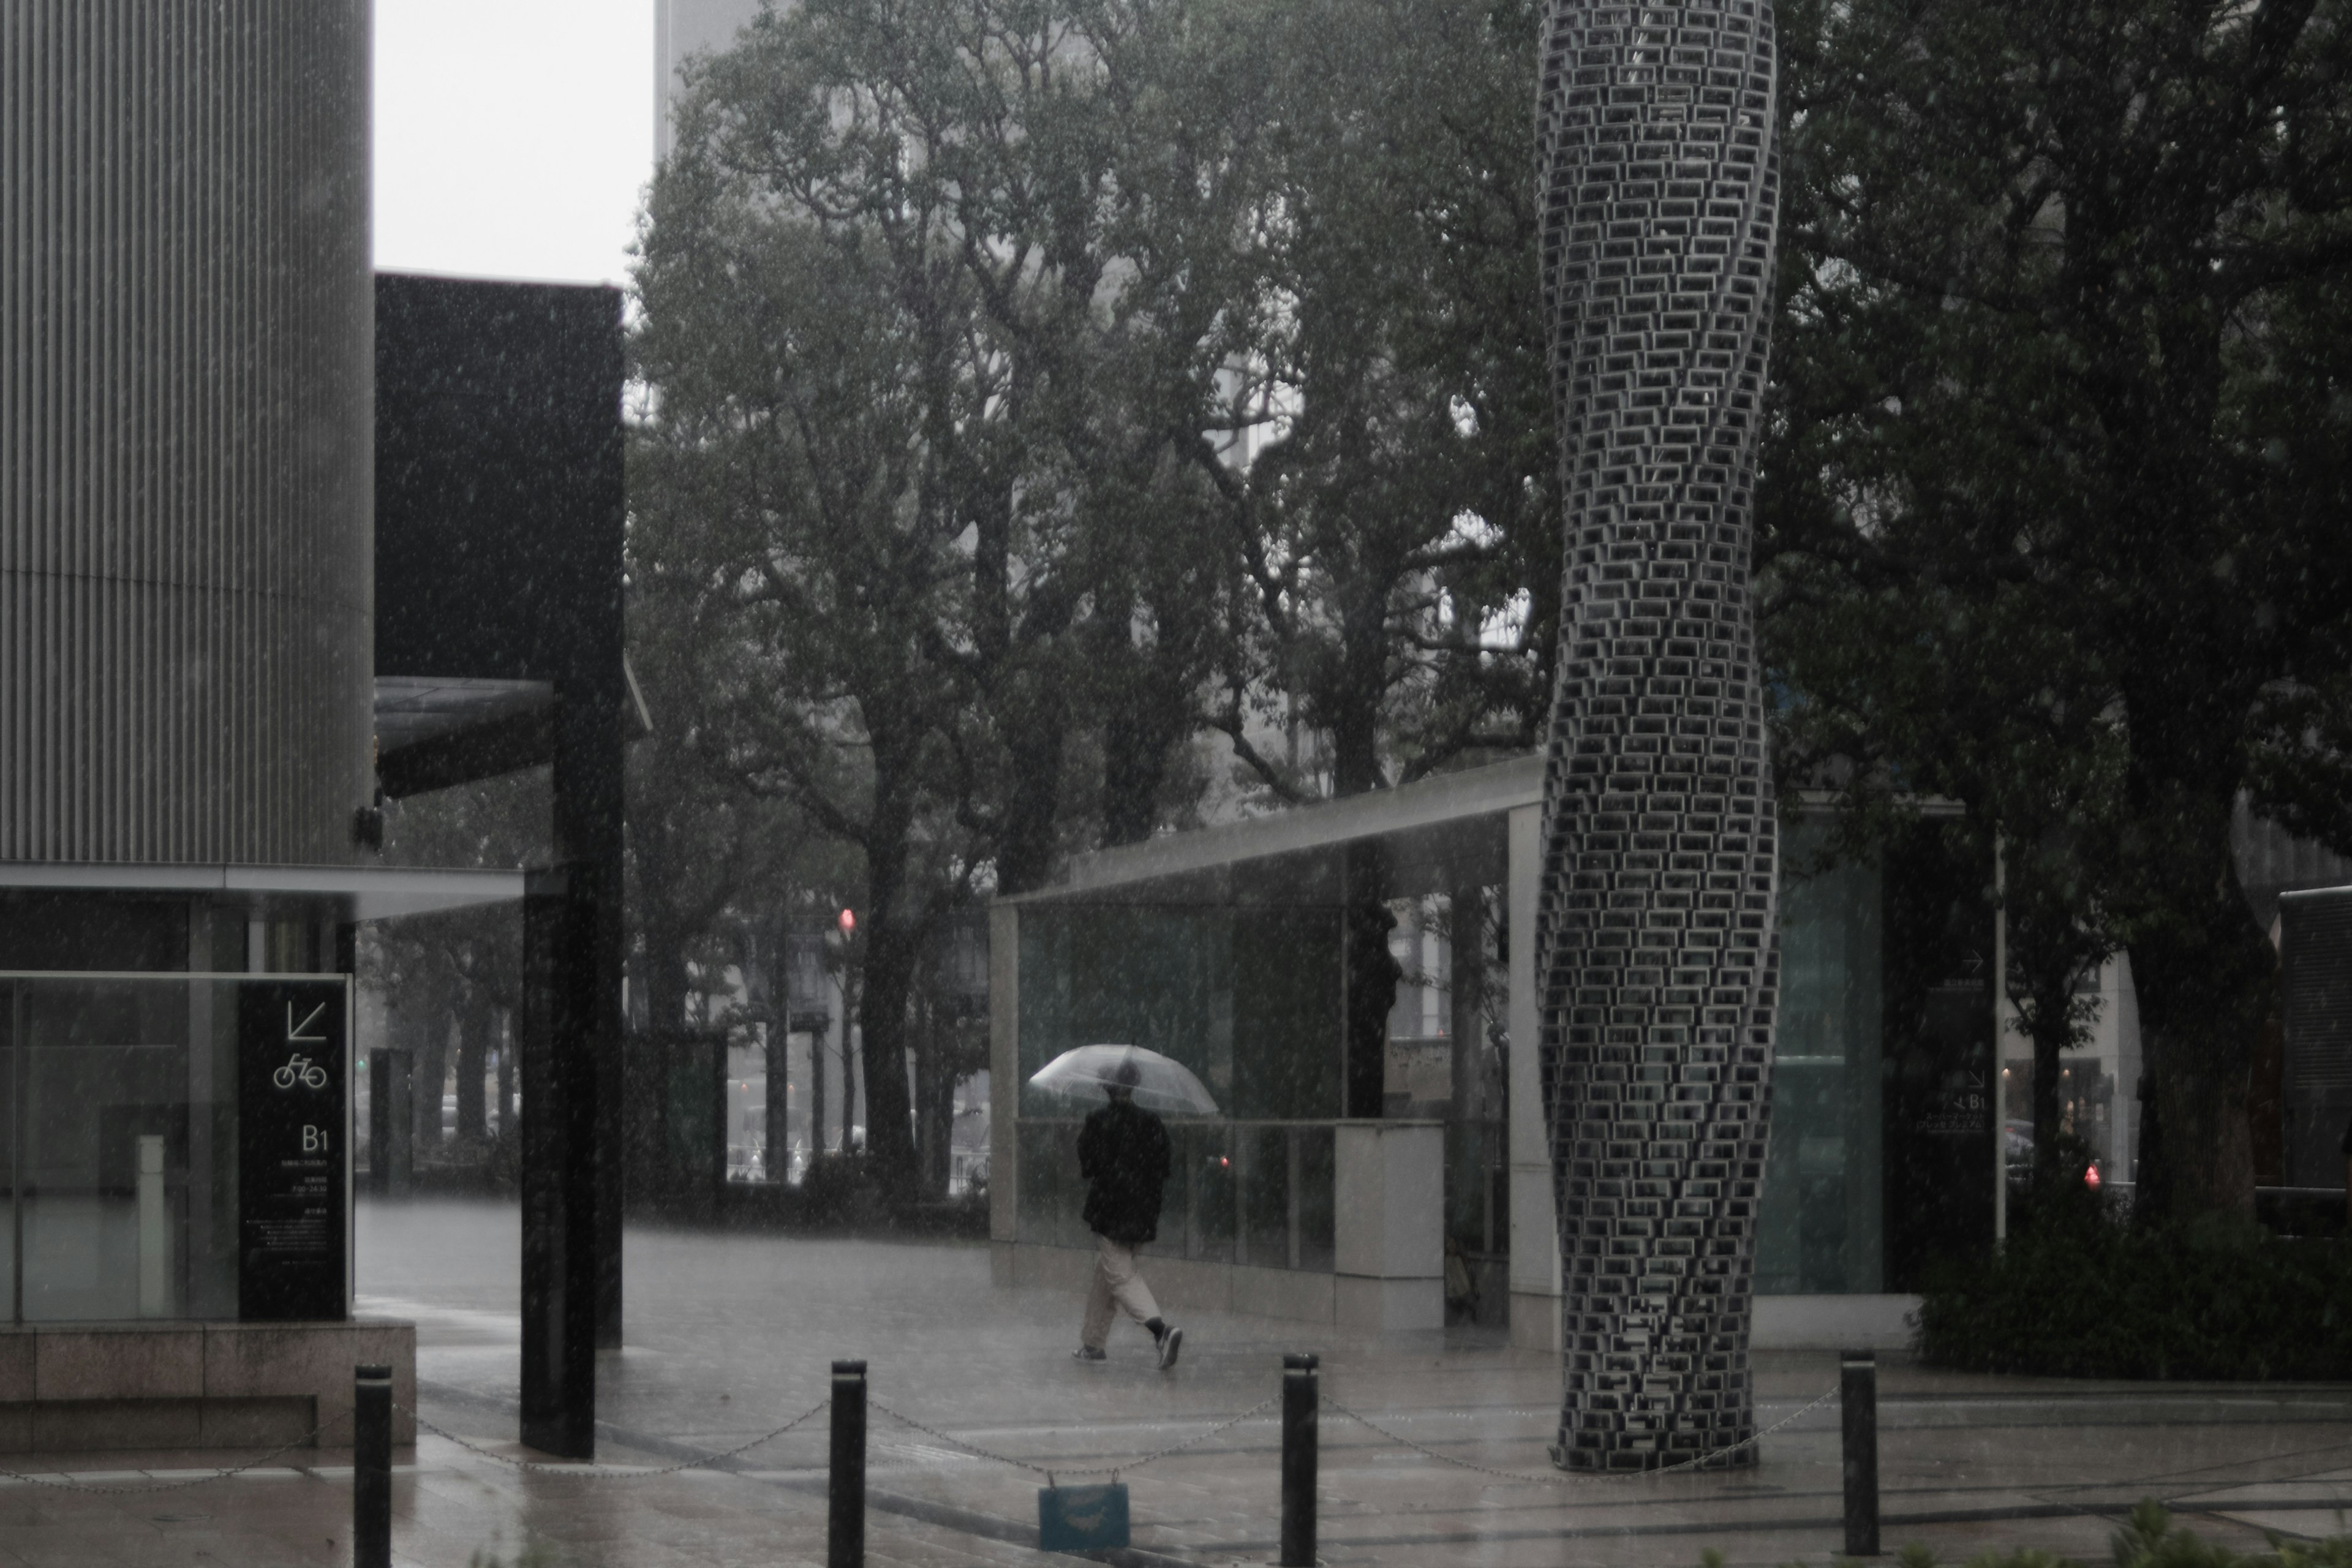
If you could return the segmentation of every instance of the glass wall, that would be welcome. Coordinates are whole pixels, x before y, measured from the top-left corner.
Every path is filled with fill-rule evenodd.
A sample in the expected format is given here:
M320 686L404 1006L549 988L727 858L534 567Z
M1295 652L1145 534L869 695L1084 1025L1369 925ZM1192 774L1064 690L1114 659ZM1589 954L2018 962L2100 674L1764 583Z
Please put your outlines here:
M1891 837L1876 857L1804 875L1826 842L1827 824L1803 821L1787 835L1780 915L1780 985L1769 1156L1759 1215L1756 1287L1762 1295L1917 1290L1937 1260L1977 1258L1990 1243L1993 1176L1990 869L1958 851L1943 823L1929 818Z
M238 1061L241 996L248 977L0 975L0 1316L19 1322L237 1318L239 1311ZM282 1031L298 1045L286 1053L293 1094L324 1093L325 1109L301 1112L340 1144L349 1114L332 1110L347 1078L339 1062L331 1080L302 1050L319 1024L290 1014Z
M1219 1101L1215 1119L1171 1118L1171 1165L1155 1249L1160 1256L1327 1272L1332 1268L1334 1136L1328 1121L1339 1110L1339 911L1315 906L1071 904L1025 907L1020 921L1019 1063L1024 1080L1018 1130L1020 1240L1051 1245L1089 1247L1075 1146L1087 1105L1038 1093L1024 1081L1061 1052L1087 1043L1134 1043L1183 1062Z
M1023 1118L1083 1115L1085 1110L1029 1089L1025 1080L1059 1054L1082 1044L1114 1043L1139 1045L1180 1061L1200 1079L1226 1117L1236 1120L1318 1120L1338 1116L1340 1059L1340 919L1336 908L1071 904L1025 907L1020 923L1019 1057Z
M1758 1223L1756 1289L1769 1295L1916 1290L1937 1260L1976 1256L1990 1236L1993 1173L1990 872L1946 821L1929 818L1889 837L1877 854L1821 868L1832 825L1801 820L1785 834L1771 1136ZM1026 902L1020 911L1019 1055L1024 1079L1062 1050L1097 1041L1141 1044L1186 1063L1219 1100L1220 1119L1180 1128L1160 1248L1192 1258L1312 1268L1328 1231L1328 1123L1338 1116L1344 1029L1339 908L1271 859L1238 864L1196 902ZM1501 1269L1493 1240L1509 1209L1502 1120L1506 1041L1473 1058L1495 1081L1486 1094L1451 1053L1462 1034L1486 1030L1480 1005L1463 1005L1465 966L1450 949L1451 896L1442 891L1402 900L1391 949L1402 976L1389 1017L1389 1114L1449 1114L1447 1234L1465 1265ZM1086 1110L1022 1090L1019 1234L1023 1239L1087 1247L1074 1139ZM1475 964L1499 980L1514 934L1498 926ZM1423 888L1468 880L1444 864L1413 868Z
M1334 1267L1335 1134L1331 1123L1171 1120L1171 1169L1153 1252L1158 1256L1266 1268L1329 1272ZM1086 1186L1077 1171L1078 1119L1022 1119L1018 1131L1020 1172L1017 1239L1027 1243L1088 1248L1095 1245L1081 1216Z
M1769 1158L1759 1220L1756 1290L1765 1294L1875 1292L1883 1289L1883 874L1876 865L1847 863L1808 876L1794 875L1821 849L1822 827L1806 823L1785 838L1780 932L1780 990Z

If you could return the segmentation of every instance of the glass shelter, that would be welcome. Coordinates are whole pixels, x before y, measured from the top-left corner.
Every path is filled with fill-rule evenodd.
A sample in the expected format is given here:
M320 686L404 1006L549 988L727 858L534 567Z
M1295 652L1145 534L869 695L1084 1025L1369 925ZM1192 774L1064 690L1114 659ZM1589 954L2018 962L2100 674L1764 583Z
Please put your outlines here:
M1099 1041L1142 1045L1181 1061L1211 1089L1219 1115L1171 1120L1176 1155L1152 1265L1177 1300L1348 1321L1350 1289L1386 1291L1388 1326L1467 1322L1504 1328L1520 1343L1555 1343L1559 1286L1551 1170L1535 1056L1532 932L1541 770L1532 757L1360 797L1099 853L1076 863L1062 885L998 903L992 934L993 1238L1000 1280L1046 1283L1077 1276L1088 1247L1074 1143L1086 1107L1040 1095L1026 1080L1062 1050ZM1936 1259L1988 1247L1994 1227L1995 1139L1990 870L1955 858L1933 813L1874 859L1832 859L1827 822L1798 813L1785 837L1773 1128L1758 1237L1759 1340L1781 1324L1899 1325L1911 1291ZM1442 1191L1426 1207L1427 1246L1399 1250L1401 1190ZM1424 1303L1395 1317L1401 1289Z

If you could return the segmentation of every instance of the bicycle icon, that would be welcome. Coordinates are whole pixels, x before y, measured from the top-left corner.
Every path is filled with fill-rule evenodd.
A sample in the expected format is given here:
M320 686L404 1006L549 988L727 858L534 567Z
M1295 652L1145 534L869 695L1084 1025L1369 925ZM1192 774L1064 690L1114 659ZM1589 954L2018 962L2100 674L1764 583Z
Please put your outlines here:
M328 1084L328 1074L324 1068L300 1054L293 1054L286 1063L272 1073L272 1083L281 1090L291 1089L298 1081L308 1089L324 1089Z

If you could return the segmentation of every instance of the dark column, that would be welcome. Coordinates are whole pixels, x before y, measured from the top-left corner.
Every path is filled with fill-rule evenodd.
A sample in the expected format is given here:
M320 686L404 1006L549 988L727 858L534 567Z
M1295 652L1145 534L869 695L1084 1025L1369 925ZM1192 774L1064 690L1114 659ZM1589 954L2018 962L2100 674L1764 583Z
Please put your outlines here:
M583 1152L598 1202L579 1204L597 1265L592 1283L596 1342L617 1346L621 1332L620 1030L625 719L634 712L624 661L625 485L621 414L625 363L620 293L614 289L385 276L379 278L376 313L376 668L384 674L546 681L554 696L542 730L493 726L470 743L394 769L412 790L484 776L545 757L551 763L553 859L572 871L565 913L541 909L541 929L562 928L572 979L562 1000L582 1017L553 1036L583 1057L599 1092L581 1096L593 1120ZM525 1253L545 1258L562 1251L558 1238L535 1229L553 1210L525 1209ZM544 1056L548 1027L518 1021L517 1038L534 1035ZM538 1121L527 1069L522 1120ZM540 1189L563 1181L541 1172Z
M577 864L531 874L524 902L524 986L520 1025L522 1241L522 1441L545 1452L581 1458L593 1458L598 1287L598 1071L596 985L599 952L598 868Z
M363 1364L354 1368L353 1499L353 1568L391 1568L390 1530L392 1507L392 1367L381 1364Z
M865 1475L867 1405L866 1363L860 1361L837 1361L833 1363L828 1496L828 1568L864 1568Z
M709 1047L713 1055L711 1079L712 1100L709 1109L713 1140L709 1203L711 1222L715 1225L724 1220L729 1179L730 1106L729 1085L729 1037L722 1029L715 1032Z
M1485 1212L1488 1198L1486 1171L1489 1158L1484 1089L1485 1022L1484 1017L1486 898L1483 885L1466 879L1450 894L1451 1013L1450 1106L1445 1131L1445 1225L1448 1237L1476 1237L1471 1245L1483 1252L1492 1246ZM1474 1293L1481 1280L1475 1271L1472 1279Z
M766 1026L764 1047L766 1078L765 1104L766 1179L774 1182L785 1181L789 1164L789 1040L788 1016L781 1014Z
M381 1170L379 1194L388 1196L405 1196L412 1191L414 1166L414 1078L412 1054L399 1047L377 1047L371 1055L372 1131L380 1116L383 1140L371 1150L372 1169ZM381 1096L381 1107L374 1102Z
M1880 1552L1879 1495L1874 1352L1848 1350L1841 1357L1841 1391L1845 1552L1848 1557L1876 1556Z
M383 1197L390 1192L394 1062L394 1052L380 1045L370 1053L369 1158L366 1189L373 1196Z
M1344 890L1343 957L1345 998L1344 1116L1376 1120L1384 1114L1389 1018L1403 971L1390 951L1389 938L1399 923L1386 903L1388 877L1385 854L1379 840L1358 840L1343 847Z
M1284 1355L1280 1519L1278 1563L1287 1568L1310 1568L1318 1562L1316 1498L1318 1458L1319 1381L1318 1356L1311 1353Z
M622 900L624 795L623 683L616 598L610 643L597 647L588 674L559 683L552 773L554 837L558 853L574 872L571 896L585 964L578 981L583 1048L591 1057L597 1109L592 1126L594 1142L595 1343L598 1348L619 1349L623 1331L622 1227L625 1182L622 978L625 944Z

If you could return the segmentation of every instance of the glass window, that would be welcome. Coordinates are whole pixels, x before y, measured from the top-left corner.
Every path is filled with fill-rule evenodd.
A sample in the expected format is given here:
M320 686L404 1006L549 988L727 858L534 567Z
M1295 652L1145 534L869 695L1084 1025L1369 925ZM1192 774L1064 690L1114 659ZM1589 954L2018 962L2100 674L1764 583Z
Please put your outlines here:
M1780 991L1769 1162L1759 1213L1756 1289L1769 1294L1877 1292L1884 1277L1882 1026L1883 877L1876 865L1846 863L1808 878L1784 874L1780 926ZM1802 824L1787 839L1784 866L1802 866L1821 848L1822 827Z
M1023 909L1020 919L1019 1064L1025 1079L1063 1051L1089 1043L1130 1043L1159 1051L1189 1067L1220 1103L1220 1118L1170 1118L1172 1162L1154 1252L1190 1259L1328 1271L1332 1266L1332 1130L1311 1124L1338 1114L1339 1084L1340 919L1336 908L1284 904L1149 905L1068 904ZM1077 1127L1092 1106L1039 1094L1024 1087L1016 1140L1019 1161L1017 1235L1020 1241L1070 1247L1092 1246L1081 1215L1086 1188L1075 1159Z
M344 1030L320 1026L310 1007L342 1008L341 982L302 977L300 1011L278 1019L289 984L248 977L0 975L0 1307L7 1321L25 1322L236 1318L240 1313L239 1029L289 1081L290 1115L254 1121L255 1129L287 1122L283 1181L257 1266L316 1269L315 1258L348 1258L348 1205L333 1194L348 1187L346 1071L326 1072L316 1058L340 1051ZM318 1230L321 1223L345 1226L341 1237ZM322 1190L332 1202L300 1195Z

